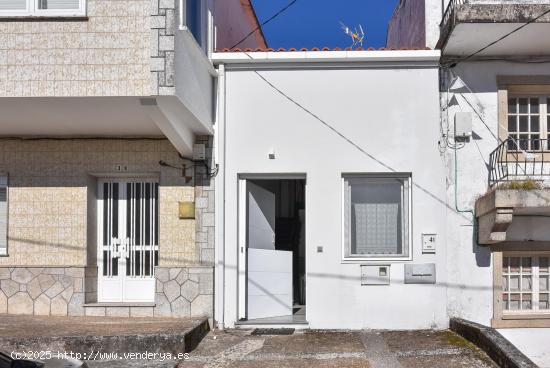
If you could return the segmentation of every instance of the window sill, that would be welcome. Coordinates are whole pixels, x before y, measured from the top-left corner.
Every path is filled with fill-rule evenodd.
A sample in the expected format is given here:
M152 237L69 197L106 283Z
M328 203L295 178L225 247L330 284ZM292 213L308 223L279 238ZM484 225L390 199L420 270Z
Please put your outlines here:
M358 258L352 257L348 257L342 259L341 263L346 264L352 264L369 262L370 263L375 263L379 262L387 264L389 262L397 262L395 263L412 261L412 257L356 257Z
M502 319L505 320L519 320L540 319L550 319L550 313L527 313L523 314L503 314Z
M550 314L542 314L527 314L505 315L502 316L501 319L491 319L491 326L494 328L550 328Z
M28 15L12 16L0 15L0 22L80 22L87 21L90 19L84 15L50 15L44 16Z

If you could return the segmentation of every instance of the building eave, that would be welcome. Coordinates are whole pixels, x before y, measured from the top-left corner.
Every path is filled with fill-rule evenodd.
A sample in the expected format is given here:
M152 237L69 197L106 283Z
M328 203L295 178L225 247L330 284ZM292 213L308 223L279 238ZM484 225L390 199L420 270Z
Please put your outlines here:
M340 51L290 51L286 52L268 51L264 52L260 51L250 52L217 52L212 54L212 60L214 64L238 64L242 65L283 64L338 63L379 63L383 62L392 63L417 63L438 65L441 55L439 50L385 50L347 51L344 50Z

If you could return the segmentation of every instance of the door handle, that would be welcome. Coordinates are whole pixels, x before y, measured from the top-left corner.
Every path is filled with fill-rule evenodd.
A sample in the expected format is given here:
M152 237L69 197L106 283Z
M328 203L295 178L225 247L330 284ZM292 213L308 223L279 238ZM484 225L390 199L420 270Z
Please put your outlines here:
M130 239L128 238L126 238L122 240L122 254L124 257L125 258L129 258L130 244Z
M115 238L111 238L111 247L112 245L111 256L113 258L119 258L120 256L120 249L121 239Z

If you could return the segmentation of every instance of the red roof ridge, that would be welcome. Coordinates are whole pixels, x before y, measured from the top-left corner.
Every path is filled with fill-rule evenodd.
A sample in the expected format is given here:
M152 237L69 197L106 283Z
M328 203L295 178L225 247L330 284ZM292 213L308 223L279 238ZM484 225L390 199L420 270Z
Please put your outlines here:
M282 47L277 49L269 48L258 48L254 49L248 48L243 49L239 48L230 49L228 48L224 48L220 50L216 50L216 52L283 52L293 52L300 51L304 52L311 51L328 51L326 52L335 51L412 51L433 50L429 47L419 48L418 47L402 48L389 48L381 47L377 49L372 47L365 48L361 47L355 48L347 47L343 49L339 47L329 48L330 47L317 48L319 47L306 48L302 48L298 49L293 47L286 49Z

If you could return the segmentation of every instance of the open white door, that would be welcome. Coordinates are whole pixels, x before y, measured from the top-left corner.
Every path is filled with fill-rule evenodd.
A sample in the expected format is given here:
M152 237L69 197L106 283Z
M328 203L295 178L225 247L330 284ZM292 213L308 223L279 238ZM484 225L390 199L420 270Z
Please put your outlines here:
M292 315L292 252L276 250L275 241L275 217L276 193L266 186L247 180L243 192L245 200L242 204L245 210L244 225L241 229L241 239L246 240L241 245L241 264L246 264L244 271L241 275L241 281L246 281L240 285L245 287L246 293L240 293L242 299L245 294L246 304L246 317L240 314L239 318L255 319L288 315Z

